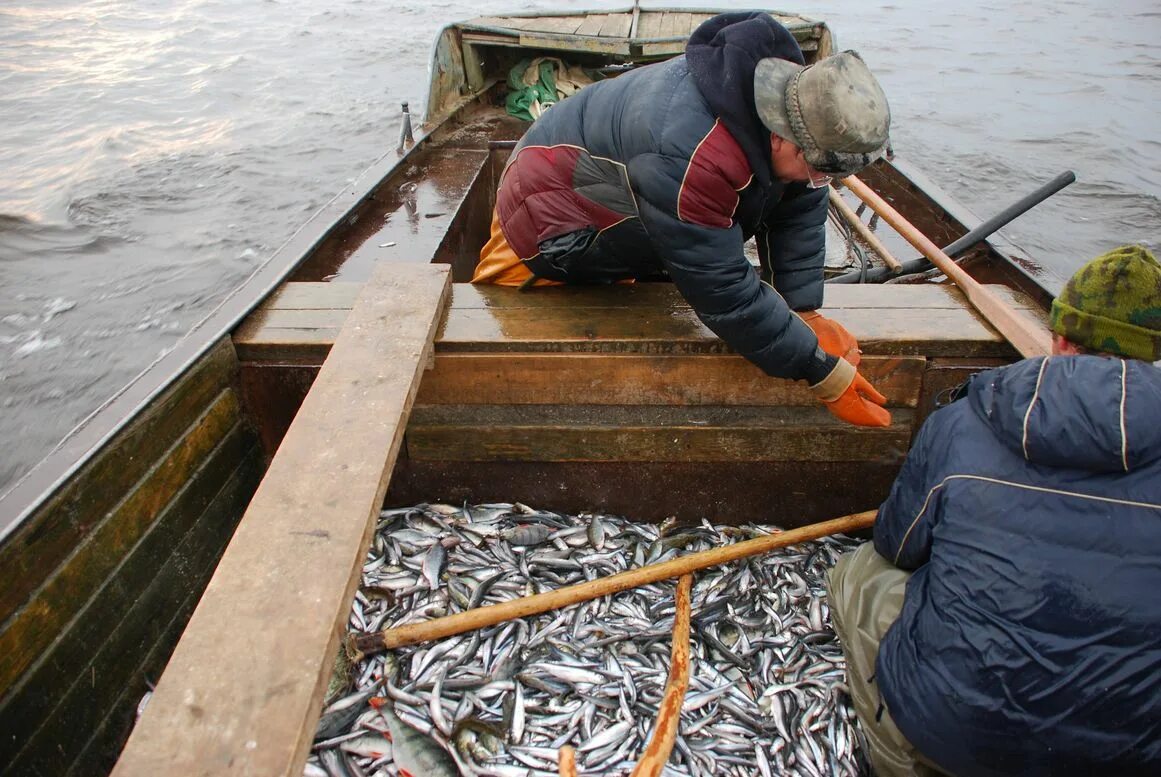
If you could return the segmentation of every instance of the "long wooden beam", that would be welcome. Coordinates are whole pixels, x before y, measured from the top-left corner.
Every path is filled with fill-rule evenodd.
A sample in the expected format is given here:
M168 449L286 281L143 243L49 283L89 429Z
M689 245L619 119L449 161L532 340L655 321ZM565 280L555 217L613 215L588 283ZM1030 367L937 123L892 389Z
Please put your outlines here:
M451 285L447 266L417 263L384 263L365 287L250 504L113 773L116 777L172 775L302 775L332 663L407 422Z
M842 183L877 213L914 247L922 253L963 291L969 302L1025 357L1048 355L1051 351L1051 335L1045 327L1023 317L992 292L973 278L935 244L868 186L854 175L842 179Z

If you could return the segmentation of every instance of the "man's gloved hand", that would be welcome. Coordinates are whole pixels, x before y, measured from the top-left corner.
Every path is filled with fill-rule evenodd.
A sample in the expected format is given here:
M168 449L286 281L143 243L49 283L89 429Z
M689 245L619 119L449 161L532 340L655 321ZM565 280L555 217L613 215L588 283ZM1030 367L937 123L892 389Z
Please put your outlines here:
M890 425L891 415L883 406L887 400L846 360L840 357L828 377L810 387L815 396L822 401L833 415L842 420L855 425L877 427L886 427Z
M857 341L852 334L840 324L821 315L818 310L798 312L799 317L813 330L819 340L819 345L826 353L846 360L856 367L860 364L861 356Z

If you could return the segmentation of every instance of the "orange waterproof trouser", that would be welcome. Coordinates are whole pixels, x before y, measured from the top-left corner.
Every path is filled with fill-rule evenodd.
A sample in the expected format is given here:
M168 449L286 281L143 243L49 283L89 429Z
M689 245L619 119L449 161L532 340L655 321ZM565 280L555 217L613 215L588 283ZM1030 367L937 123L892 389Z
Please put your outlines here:
M498 215L494 209L491 227L491 237L480 252L480 259L471 282L478 284L491 284L507 286L522 286L532 277L532 273L520 259L509 245L501 230ZM536 279L532 286L564 285L560 282L544 279Z

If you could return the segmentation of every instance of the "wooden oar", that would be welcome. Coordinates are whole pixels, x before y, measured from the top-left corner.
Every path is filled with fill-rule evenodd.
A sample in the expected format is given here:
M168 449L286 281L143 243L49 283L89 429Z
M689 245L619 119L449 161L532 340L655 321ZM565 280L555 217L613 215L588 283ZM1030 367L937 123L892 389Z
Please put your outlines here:
M566 745L560 748L559 753L558 769L559 777L577 777L577 772L575 756L575 751L571 746Z
M367 655L402 646L438 639L521 617L530 616L734 561L738 559L830 535L868 528L874 523L876 511L870 510L787 531L708 550L544 593L478 608L424 622L405 625L379 632L361 635L353 639L351 646L355 651Z
M986 320L990 323L1025 357L1047 355L1051 353L1051 337L1048 331L1020 315L996 295L973 278L867 185L853 175L842 179L844 184L946 275L959 286L969 301Z
M832 187L828 186L830 203L858 235L865 242L881 257L886 265L893 271L898 271L902 266L899 261L860 218L852 208L844 201L839 193Z
M691 589L692 585L692 575L686 574L679 579L675 597L676 610L671 651L671 665L665 690L651 738L630 777L659 777L668 761L678 733L680 714L689 678Z

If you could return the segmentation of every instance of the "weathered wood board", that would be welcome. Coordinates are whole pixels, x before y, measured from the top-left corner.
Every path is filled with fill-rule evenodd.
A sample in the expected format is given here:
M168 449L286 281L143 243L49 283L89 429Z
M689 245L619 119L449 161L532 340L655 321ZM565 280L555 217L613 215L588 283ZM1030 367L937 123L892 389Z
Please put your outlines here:
M333 656L373 528L399 449L419 379L428 362L432 339L450 287L447 266L385 262L367 283L242 520L116 768L114 775L186 775L301 774L315 727Z

